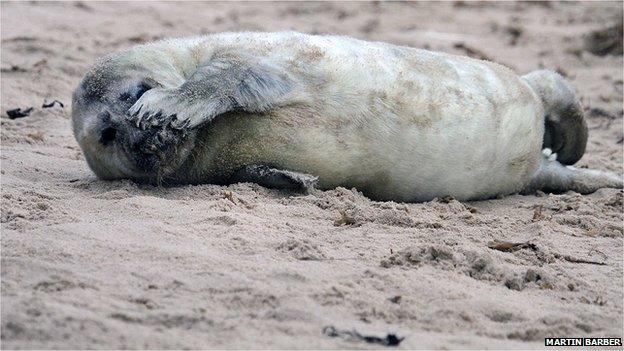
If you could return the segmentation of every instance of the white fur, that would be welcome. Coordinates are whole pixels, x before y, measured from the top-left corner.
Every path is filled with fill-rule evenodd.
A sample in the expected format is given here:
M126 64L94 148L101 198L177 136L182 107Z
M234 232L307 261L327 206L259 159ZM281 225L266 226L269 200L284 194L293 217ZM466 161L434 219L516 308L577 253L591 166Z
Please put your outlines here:
M313 36L290 32L276 33L226 33L197 38L168 40L137 47L123 54L128 61L139 61L165 89L176 89L204 62L223 50L259 57L261 61L284 72L297 86L283 103L269 111L274 121L285 121L277 127L267 121L250 116L248 128L274 128L249 143L274 145L267 151L257 151L259 158L277 161L282 168L318 175L320 187L353 186L364 188L375 197L406 201L420 201L450 194L459 199L477 199L518 192L527 184L539 166L544 125L544 111L541 100L528 84L507 68L487 61L376 42L367 42L343 36ZM220 156L208 146L195 167L209 169ZM214 128L225 133L228 121L220 121ZM277 144L286 137L290 143L286 146ZM146 103L156 101L146 94Z

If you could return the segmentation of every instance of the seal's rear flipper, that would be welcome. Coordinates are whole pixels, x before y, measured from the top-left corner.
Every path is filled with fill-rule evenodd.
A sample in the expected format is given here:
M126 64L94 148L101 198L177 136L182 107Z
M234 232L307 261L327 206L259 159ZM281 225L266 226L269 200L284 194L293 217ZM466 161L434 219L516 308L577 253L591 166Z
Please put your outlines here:
M583 194L589 194L601 188L624 188L623 178L612 173L597 170L583 169L570 166L565 166L552 158L548 153L544 153L540 167L531 180L531 182L522 190L521 194L532 194L539 190L546 192L557 193L562 193L571 190Z
M237 171L230 179L230 183L252 182L268 188L284 189L304 192L308 192L313 189L317 182L318 178L314 176L302 173L276 169L261 165L248 165Z
M522 77L542 100L545 116L545 127L543 143L543 148L548 148L558 155L558 162L567 165L575 164L584 154L588 135L588 130L581 105L571 86L556 72L545 70L538 70L530 73Z

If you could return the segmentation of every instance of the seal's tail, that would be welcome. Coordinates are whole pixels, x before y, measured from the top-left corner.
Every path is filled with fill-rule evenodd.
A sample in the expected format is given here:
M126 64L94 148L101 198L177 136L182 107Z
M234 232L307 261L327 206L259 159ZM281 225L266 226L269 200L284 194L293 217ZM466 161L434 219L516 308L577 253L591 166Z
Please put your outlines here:
M561 164L570 165L575 163L584 155L588 134L588 130L581 105L573 90L563 77L555 72L546 70L538 70L530 73L522 77L533 89L542 100L545 112L545 128L543 144L543 148L548 148L557 154L557 159Z

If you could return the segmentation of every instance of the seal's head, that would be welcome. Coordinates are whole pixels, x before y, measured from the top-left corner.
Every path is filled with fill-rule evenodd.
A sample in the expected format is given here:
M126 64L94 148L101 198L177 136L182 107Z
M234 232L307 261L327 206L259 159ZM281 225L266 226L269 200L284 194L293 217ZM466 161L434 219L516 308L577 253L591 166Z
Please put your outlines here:
M160 182L169 178L175 178L175 171L185 162L194 146L194 132L184 132L170 127L141 129L128 120L128 110L145 92L153 88L172 84L161 67L167 67L153 62L142 62L136 53L126 52L101 58L88 72L73 94L72 107L72 122L74 134L90 167L100 179L113 179L128 178L145 182Z

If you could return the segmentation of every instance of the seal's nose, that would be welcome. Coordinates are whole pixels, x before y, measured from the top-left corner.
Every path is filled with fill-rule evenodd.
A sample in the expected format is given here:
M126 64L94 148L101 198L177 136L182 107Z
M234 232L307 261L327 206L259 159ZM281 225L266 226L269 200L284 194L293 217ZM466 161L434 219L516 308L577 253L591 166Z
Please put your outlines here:
M104 145L106 146L112 143L116 140L117 136L117 129L114 127L110 126L103 129L100 136L100 142Z
M101 124L99 130L99 137L100 143L106 146L110 145L116 141L118 137L118 129L116 125L111 121L111 116L108 111L104 111L98 114L98 119Z

